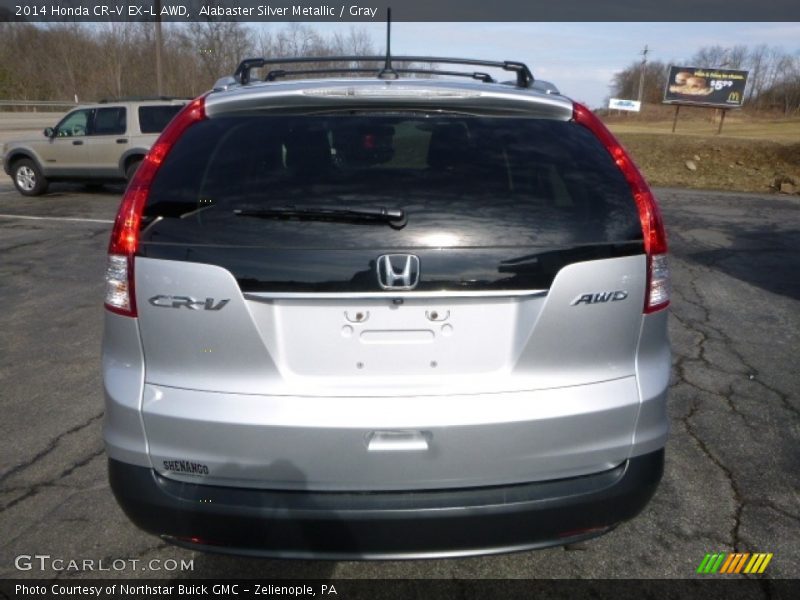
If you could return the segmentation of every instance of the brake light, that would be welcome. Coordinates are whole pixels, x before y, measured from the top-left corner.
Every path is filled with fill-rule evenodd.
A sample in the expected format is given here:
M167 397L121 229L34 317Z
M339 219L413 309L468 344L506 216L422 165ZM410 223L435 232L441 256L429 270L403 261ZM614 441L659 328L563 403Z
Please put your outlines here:
M629 184L636 203L642 228L645 250L647 257L647 280L644 304L644 313L650 313L666 308L670 301L670 279L667 261L667 245L666 232L657 202L646 182L631 158L618 141L597 116L586 107L578 103L574 103L573 120L591 131L607 150Z
M134 292L134 257L138 247L141 216L153 181L157 172L170 150L186 129L195 123L205 119L205 96L201 96L185 106L166 127L141 163L133 178L129 183L121 202L113 228L109 245L106 272L106 283L105 306L108 310L125 316L136 317L137 313Z

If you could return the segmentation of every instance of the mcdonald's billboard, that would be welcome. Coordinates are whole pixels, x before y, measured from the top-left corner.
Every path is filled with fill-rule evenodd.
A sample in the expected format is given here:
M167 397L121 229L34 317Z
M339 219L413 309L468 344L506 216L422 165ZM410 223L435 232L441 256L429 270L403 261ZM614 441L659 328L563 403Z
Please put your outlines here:
M747 71L720 69L710 69L694 67L670 66L669 75L665 91L663 103L707 106L725 108L736 108L742 106L748 73Z

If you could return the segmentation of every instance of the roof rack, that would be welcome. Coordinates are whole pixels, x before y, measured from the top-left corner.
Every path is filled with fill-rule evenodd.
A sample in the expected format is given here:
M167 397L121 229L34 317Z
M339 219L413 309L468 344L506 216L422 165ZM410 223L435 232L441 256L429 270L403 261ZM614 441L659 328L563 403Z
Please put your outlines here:
M236 83L246 85L251 82L251 69L274 65L305 64L314 63L360 63L369 62L382 63L386 58L382 56L351 56L294 57L269 59L263 58L251 58L243 60L237 68L233 76ZM497 68L516 73L516 86L523 88L530 88L534 81L533 74L525 63L514 61L493 61L458 58L415 56L392 56L390 60L409 63L446 64ZM291 70L279 69L270 70L265 78L266 81L273 81L278 78L295 75L334 73L373 73L379 77L386 67L377 66L372 68L346 66L341 68L323 68ZM412 74L435 74L451 76L464 76L490 83L496 81L486 73L476 72L442 71L433 69L397 68L394 72Z

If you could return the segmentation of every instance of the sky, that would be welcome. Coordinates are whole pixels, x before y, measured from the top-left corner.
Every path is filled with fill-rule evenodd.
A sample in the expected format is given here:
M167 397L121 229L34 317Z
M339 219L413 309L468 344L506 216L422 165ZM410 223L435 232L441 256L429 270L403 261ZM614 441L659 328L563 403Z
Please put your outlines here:
M646 43L650 50L647 59L680 64L693 55L700 47L714 45L731 46L735 44L781 46L787 51L800 55L800 23L482 23L416 23L394 22L392 28L392 54L417 54L500 60L519 60L527 63L537 78L552 82L567 96L596 108L604 105L609 95L609 84L614 73L641 59L641 52ZM345 34L353 27L366 29L377 48L384 48L386 26L382 23L308 23L323 34L338 32ZM276 31L286 24L261 25Z

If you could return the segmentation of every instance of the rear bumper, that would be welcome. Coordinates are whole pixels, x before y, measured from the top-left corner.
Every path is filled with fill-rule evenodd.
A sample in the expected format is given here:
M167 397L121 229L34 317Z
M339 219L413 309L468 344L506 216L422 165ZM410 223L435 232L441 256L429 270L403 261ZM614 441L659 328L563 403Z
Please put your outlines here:
M290 558L355 558L382 559L461 556L516 551L563 544L599 535L639 513L653 495L663 473L664 450L635 457L608 471L566 479L492 487L428 491L350 492L277 491L233 488L185 483L164 478L152 470L111 459L109 463L110 485L120 505L136 526L178 544L202 550Z
M609 470L632 455L641 455L664 447L667 429L664 394L641 401L636 378L629 377L587 385L529 391L485 394L447 393L446 387L437 395L378 396L310 396L212 393L145 383L140 414L136 405L122 415L113 397L108 404L106 436L110 458L142 466L152 466L164 476L192 484L199 481L197 477L171 471L164 461L189 460L208 466L208 473L200 482L208 485L314 491L402 491L410 489L462 489L569 478ZM367 441L379 433L400 431L425 437L427 450L375 452ZM136 456L120 452L129 441L120 437L128 424L145 428L147 449Z

